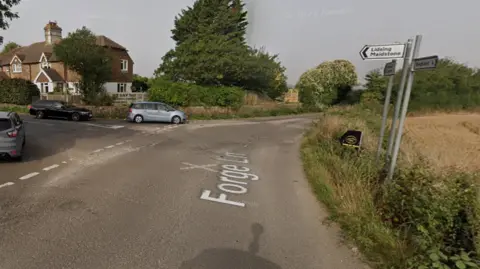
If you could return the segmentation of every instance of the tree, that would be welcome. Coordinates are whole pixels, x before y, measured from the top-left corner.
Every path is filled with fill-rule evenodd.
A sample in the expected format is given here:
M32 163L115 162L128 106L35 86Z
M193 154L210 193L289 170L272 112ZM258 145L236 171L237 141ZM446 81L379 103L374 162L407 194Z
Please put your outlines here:
M84 99L88 103L92 103L100 97L98 96L105 93L103 86L111 77L111 57L108 51L103 47L96 44L96 37L88 28L84 27L70 34L58 44L54 46L54 53L71 69L78 73L81 77L79 87Z
M351 87L357 83L357 75L354 66L349 61L343 60L335 60L322 63L316 67L305 72L300 78L296 86L299 91L299 97L301 102L307 105L322 107L338 103L346 99L348 94L351 90Z
M16 43L11 41L6 44L5 45L1 53L4 54L2 53L7 53L13 50L14 49L21 47L20 45Z
M176 43L176 47L165 54L159 67L155 72L155 76L178 82L187 82L205 86L234 86L263 93L275 98L282 94L286 89L285 77L284 73L285 69L278 60L277 55L271 55L262 50L252 49L246 43L247 14L244 10L244 4L239 0L197 0L192 7L182 10L181 14L175 18L175 27L172 31L172 38Z
M362 92L361 97L361 102L364 103L376 102L379 103L383 102L385 99L385 94L388 82L388 78L382 74L380 69L374 69L369 72L365 77L366 83L366 89Z
M14 12L11 11L12 8L20 3L20 0L0 0L0 29L6 30L9 28L9 24L7 20L11 20L10 21L14 19L19 18L18 13ZM0 37L0 44L4 43L3 42L3 37Z
M134 89L134 91L139 92L146 92L150 88L149 83L149 78L141 76L137 74L133 74L133 80L132 85Z

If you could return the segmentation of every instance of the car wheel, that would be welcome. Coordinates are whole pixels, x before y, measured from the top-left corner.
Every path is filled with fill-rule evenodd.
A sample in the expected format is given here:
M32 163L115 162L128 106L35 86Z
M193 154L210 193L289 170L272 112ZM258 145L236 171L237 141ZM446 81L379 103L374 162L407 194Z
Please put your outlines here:
M140 115L136 115L134 118L134 122L137 123L142 123L143 121L143 117Z
M80 115L77 113L73 113L71 116L72 121L79 121L80 119Z
M181 122L181 118L178 116L174 116L172 119L172 123L175 124L180 124Z
M45 116L43 111L37 111L36 114L36 118L39 119L43 119Z

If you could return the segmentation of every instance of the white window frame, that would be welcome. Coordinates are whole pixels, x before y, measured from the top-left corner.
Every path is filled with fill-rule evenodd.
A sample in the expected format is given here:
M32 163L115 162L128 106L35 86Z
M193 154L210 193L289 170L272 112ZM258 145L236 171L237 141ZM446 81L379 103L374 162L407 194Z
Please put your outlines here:
M117 92L120 93L125 93L127 89L127 84L125 83L118 83L117 86Z
M48 93L49 91L49 84L48 82L46 83L41 83L41 89L42 93Z
M50 67L50 63L47 63L49 62L45 60L41 62L41 67L44 69L49 69Z
M20 63L15 63L13 64L12 65L12 72L15 73L22 73L22 64Z
M121 71L126 72L128 71L128 60L124 59L121 59Z

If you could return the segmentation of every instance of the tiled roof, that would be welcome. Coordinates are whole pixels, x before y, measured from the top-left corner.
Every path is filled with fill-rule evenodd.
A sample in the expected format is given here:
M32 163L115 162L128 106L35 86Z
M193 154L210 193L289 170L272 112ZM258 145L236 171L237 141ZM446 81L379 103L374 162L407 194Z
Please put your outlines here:
M64 80L57 71L53 69L47 68L48 69L43 69L45 72L50 78L53 82L59 82L64 81Z
M8 65L12 59L13 56L16 55L23 61L21 62L27 64L30 63L38 63L43 52L47 57L48 61L54 62L59 60L57 56L53 52L53 45L45 42L38 42L32 44L28 46L17 48L9 52L4 54L0 54L0 65ZM106 36L101 35L97 37L96 43L101 46L124 50L126 50L126 48L115 42Z

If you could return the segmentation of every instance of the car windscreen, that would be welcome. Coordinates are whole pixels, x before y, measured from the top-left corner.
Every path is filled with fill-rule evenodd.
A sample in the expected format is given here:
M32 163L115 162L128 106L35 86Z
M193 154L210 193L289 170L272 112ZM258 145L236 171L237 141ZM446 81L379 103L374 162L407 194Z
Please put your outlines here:
M4 131L12 128L11 121L8 119L0 119L0 131Z

